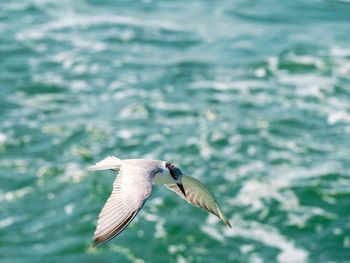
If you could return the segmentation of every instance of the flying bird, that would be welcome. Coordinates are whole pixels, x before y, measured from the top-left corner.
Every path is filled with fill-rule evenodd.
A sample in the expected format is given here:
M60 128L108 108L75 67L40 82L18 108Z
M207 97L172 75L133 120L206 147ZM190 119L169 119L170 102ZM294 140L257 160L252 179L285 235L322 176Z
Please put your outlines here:
M108 170L112 170L119 173L113 184L113 189L111 194L100 213L98 218L96 230L94 234L94 240L93 247L111 240L123 231L135 217L151 194L154 185L164 185L191 204L204 209L213 214L223 221L226 225L231 226L223 211L207 188L198 180L183 174L181 170L176 166L167 162L158 160L136 159L126 159L122 160L114 156L110 156L87 168L89 171Z

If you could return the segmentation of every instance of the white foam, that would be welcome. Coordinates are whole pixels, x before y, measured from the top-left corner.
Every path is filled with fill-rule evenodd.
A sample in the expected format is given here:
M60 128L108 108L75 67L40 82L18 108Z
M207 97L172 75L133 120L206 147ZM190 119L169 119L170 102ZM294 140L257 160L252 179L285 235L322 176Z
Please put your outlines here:
M267 246L278 248L280 252L277 257L278 262L285 263L289 263L296 262L300 263L308 261L308 252L301 248L296 247L293 241L289 240L276 230L275 228L251 221L245 221L237 216L230 220L232 224L232 228L227 228L224 230L224 234L229 237L240 237L257 241L262 243Z
M176 258L176 262L179 263L187 263L188 262L182 255L178 255ZM192 262L191 260L190 262Z
M313 65L317 67L318 68L323 68L324 66L324 65L323 61L319 58L313 56L307 55L301 55L289 54L287 57L288 60L298 64L307 65Z
M156 221L155 232L154 237L157 238L162 238L166 237L166 233L167 233L164 226L166 221L165 220L164 218L160 218L160 219Z
M337 112L330 113L327 119L328 124L333 125L339 122L350 123L350 114L344 111L335 111Z
M5 143L7 139L7 135L3 133L0 132L0 145L5 144Z
M235 198L234 203L242 205L249 205L252 210L263 210L265 206L264 200L269 200L273 199L279 202L285 209L294 208L298 206L298 199L293 192L289 191L285 191L283 194L278 191L280 189L288 186L289 184L288 180L278 179L274 179L273 182L269 181L269 182L266 181L250 180L244 184L237 196Z
M348 57L350 54L350 48L344 48L337 46L333 46L330 51L331 55L337 57Z
M177 245L169 245L168 250L170 254L175 254L179 252L185 251L186 249L185 245L181 244Z
M292 75L288 73L284 72L279 72L278 75L279 81L284 84L289 84L297 87L301 87L305 89L305 88L317 86L321 87L328 87L334 85L336 81L336 79L331 77L327 77L319 75L313 74L294 74Z
M253 210L263 210L265 207L264 201L274 200L278 202L283 210L290 212L297 211L301 209L298 198L293 191L289 189L294 183L301 179L323 176L328 174L340 168L338 162L325 162L327 163L318 164L313 167L303 168L305 167L295 167L292 169L288 169L288 167L281 167L272 171L270 169L271 176L269 176L264 179L253 178L244 182L239 192L233 200L231 200L231 204L238 205L247 205ZM248 166L248 171L243 170L243 175L247 175L247 171L250 175L251 168L257 167L254 164L252 167ZM267 169L262 163L260 169Z
M235 90L246 90L251 89L257 87L261 88L266 86L266 82L258 80L237 80L232 82L228 81L197 81L195 82L191 85L193 89L211 89L220 91Z
M12 217L8 217L2 220L0 220L0 228L4 228L9 226L12 225L15 221L16 220Z
M173 30L177 31L182 29L179 25L173 22L167 20L147 19L142 19L134 17L128 16L110 14L96 15L92 16L87 14L82 15L82 14L76 15L78 14L71 12L73 13L65 13L60 16L60 12L55 21L44 24L40 27L37 27L33 29L26 29L21 31L16 34L16 39L20 41L27 40L32 40L41 39L47 36L47 33L66 29L70 29L76 27L84 27L104 24L107 25L125 25L141 27L154 28ZM83 44L86 42L86 39L80 43Z
M149 116L149 112L145 106L141 104L135 103L136 104L131 104L127 106L124 107L120 112L119 117L122 119L144 119L148 117Z
M127 140L132 138L133 136L133 135L129 130L125 129L122 129L118 131L118 136L123 139L126 139Z
M217 227L213 225L202 225L201 230L204 234L205 233L214 239L221 242L224 240L224 236L223 234L219 232Z
M20 199L22 198L33 191L34 190L30 187L26 187L13 191L6 192L4 193L0 193L0 202L5 201L12 202L18 199Z
M68 204L64 207L64 209L66 214L68 215L72 215L74 210L74 204L72 203Z
M65 170L64 174L60 179L63 181L72 181L76 183L77 183L87 176L87 172L83 169L76 163L67 163L65 166Z
M347 77L350 73L350 63L346 62L347 61L342 61L342 64L341 62L338 68L336 68L337 73L340 75L345 76Z

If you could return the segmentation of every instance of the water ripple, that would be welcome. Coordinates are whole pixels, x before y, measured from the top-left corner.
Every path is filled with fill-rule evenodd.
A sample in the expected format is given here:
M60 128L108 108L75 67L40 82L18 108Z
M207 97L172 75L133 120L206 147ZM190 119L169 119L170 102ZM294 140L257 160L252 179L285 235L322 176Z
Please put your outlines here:
M253 1L136 2L35 0L31 1L9 1L1 4L0 82L1 86L0 109L0 234L6 242L0 243L0 257L10 262L42 262L43 258L51 262L91 261L170 262L271 262L347 262L350 244L348 214L350 176L348 167L350 122L349 93L350 56L348 26L350 10L346 1L309 1L279 2L271 0L260 3ZM215 217L187 204L161 188L155 188L154 194L136 220L118 239L99 249L91 249L91 239L99 210L108 197L115 176L112 172L88 174L84 168L107 155L113 154L125 158L156 158L178 163L187 174L193 175L207 184L220 202L231 221L232 229L225 228Z

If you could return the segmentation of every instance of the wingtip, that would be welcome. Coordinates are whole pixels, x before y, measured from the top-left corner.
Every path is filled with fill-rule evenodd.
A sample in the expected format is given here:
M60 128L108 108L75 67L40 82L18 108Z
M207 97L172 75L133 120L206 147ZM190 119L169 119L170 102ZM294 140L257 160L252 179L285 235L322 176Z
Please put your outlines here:
M229 221L225 215L223 211L219 206L217 202L216 203L218 207L219 214L217 216L223 221L225 225L229 226L231 229L232 227Z
M92 247L96 248L96 247L100 245L101 242L96 238L97 239L94 239L92 243Z

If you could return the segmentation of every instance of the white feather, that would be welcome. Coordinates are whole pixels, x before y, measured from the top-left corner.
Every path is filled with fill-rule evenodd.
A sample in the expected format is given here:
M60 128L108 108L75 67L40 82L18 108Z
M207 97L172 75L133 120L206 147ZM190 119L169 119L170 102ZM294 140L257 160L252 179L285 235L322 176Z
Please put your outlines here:
M106 170L117 170L120 168L121 164L121 160L116 157L112 156L109 156L107 157L94 165L88 167L87 170L91 171Z
M113 190L105 205L100 213L94 237L94 246L95 246L108 241L123 231L137 214L151 193L153 187L152 182L150 179L150 170L144 170L137 168L124 165L121 168L113 186Z

